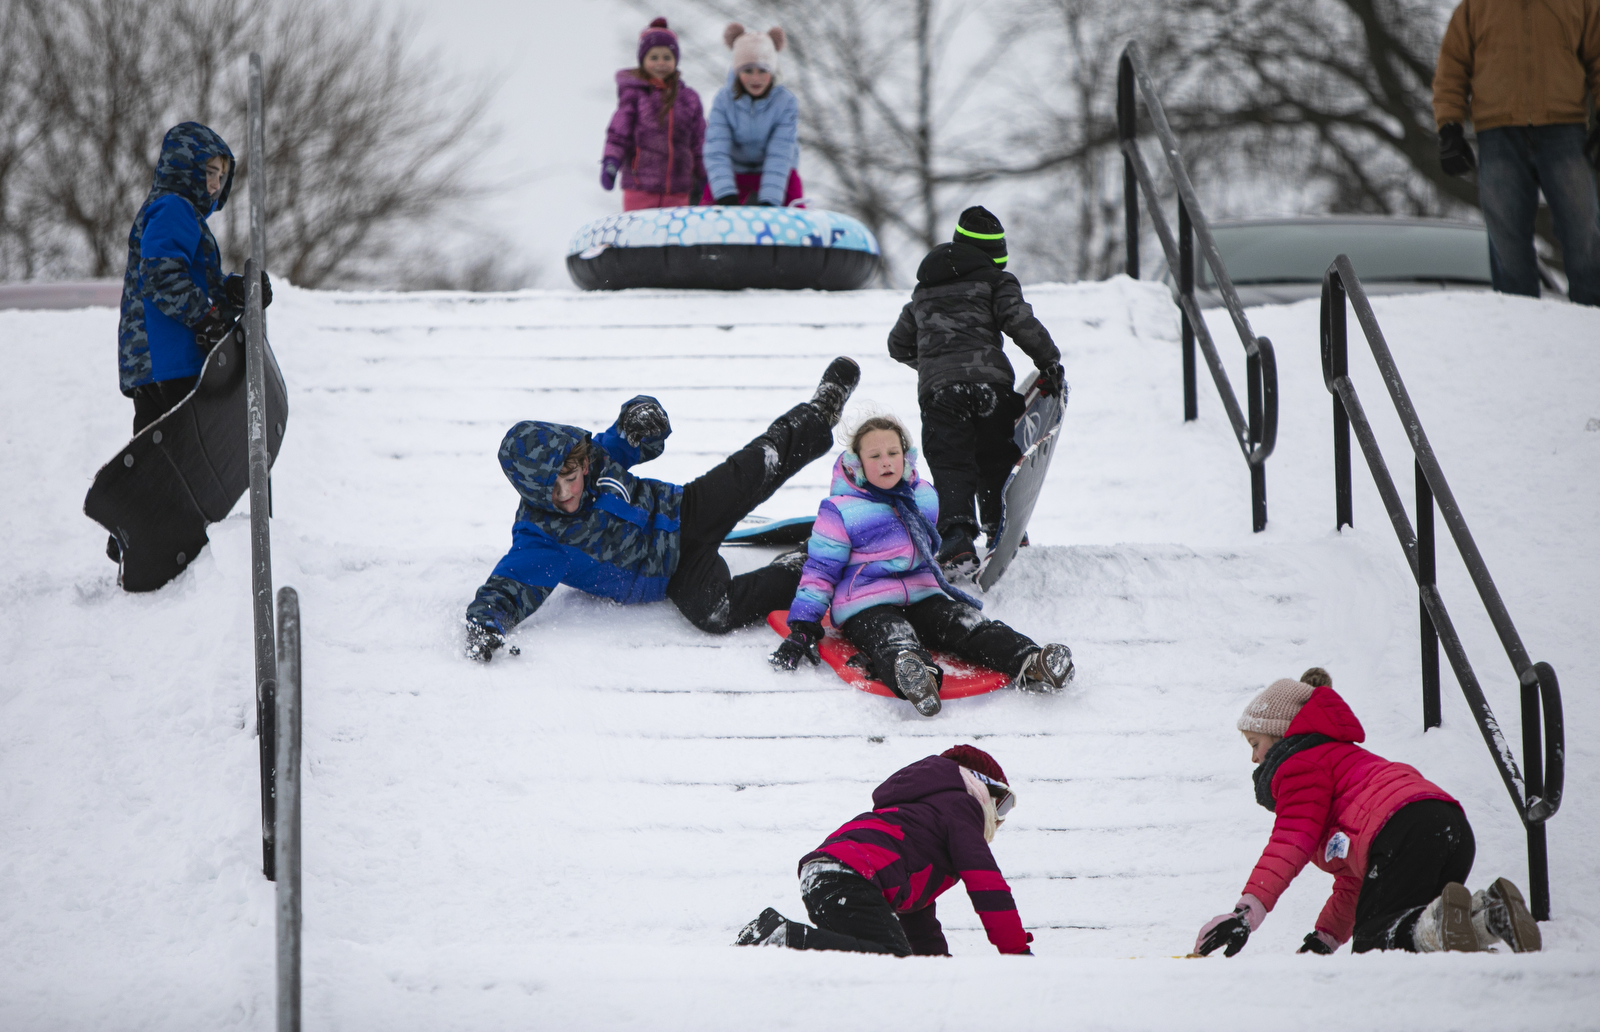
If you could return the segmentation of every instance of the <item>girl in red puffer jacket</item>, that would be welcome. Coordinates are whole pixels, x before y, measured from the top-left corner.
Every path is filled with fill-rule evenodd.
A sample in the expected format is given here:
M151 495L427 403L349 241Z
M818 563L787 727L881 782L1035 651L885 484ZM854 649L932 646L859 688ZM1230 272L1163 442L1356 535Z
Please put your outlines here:
M1237 725L1252 750L1257 802L1276 815L1272 835L1233 913L1218 916L1202 926L1194 951L1204 956L1223 946L1227 957L1236 954L1308 860L1334 876L1334 890L1299 952L1328 954L1353 937L1353 952L1381 949L1478 951L1502 940L1518 953L1540 949L1540 933L1516 886L1503 877L1475 894L1463 887L1476 853L1473 832L1459 803L1408 765L1387 761L1357 746L1366 733L1323 669L1311 668L1298 680L1276 680L1251 701Z

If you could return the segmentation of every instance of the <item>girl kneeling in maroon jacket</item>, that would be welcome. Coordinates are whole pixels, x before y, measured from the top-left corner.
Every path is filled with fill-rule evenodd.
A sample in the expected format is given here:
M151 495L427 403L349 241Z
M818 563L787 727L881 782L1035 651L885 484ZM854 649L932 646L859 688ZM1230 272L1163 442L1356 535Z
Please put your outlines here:
M1227 957L1236 954L1308 860L1334 876L1334 890L1298 953L1329 954L1354 935L1353 951L1400 949L1413 952L1476 951L1502 940L1518 953L1540 949L1540 933L1516 886L1504 877L1474 894L1463 887L1476 854L1473 832L1459 803L1408 765L1385 760L1357 746L1366 734L1324 670L1312 667L1297 681L1278 679L1254 698L1237 724L1252 749L1257 802L1276 815L1272 835L1234 910L1203 925L1194 950L1204 956L1223 946Z
M909 955L948 955L948 947L935 911L935 897L962 880L991 941L1002 954L1030 954L1031 934L1023 930L1012 895L987 845L1016 800L994 758L973 746L958 745L937 756L929 756L896 772L873 792L874 809L850 820L799 861L802 898L816 927L790 921L769 907L741 930L735 945L780 945L795 948Z

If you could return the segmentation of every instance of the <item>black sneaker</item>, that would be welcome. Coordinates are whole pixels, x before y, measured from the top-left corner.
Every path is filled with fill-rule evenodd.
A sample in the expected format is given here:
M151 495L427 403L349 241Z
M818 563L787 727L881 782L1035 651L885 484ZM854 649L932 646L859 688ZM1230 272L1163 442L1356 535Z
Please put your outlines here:
M504 638L497 630L473 621L467 621L466 630L466 654L468 658L486 663L490 661L494 652L504 645Z
M844 406L860 381L860 367L854 360L841 355L832 361L824 373L810 402L831 428L840 421Z
M927 718L936 715L942 706L938 693L937 678L918 654L906 650L897 657L894 664L895 676L897 685L908 701L912 702L919 713Z
M743 927L736 938L734 945L739 946L766 945L781 945L783 942L770 942L776 932L785 928L789 921L771 907L763 910L759 916Z

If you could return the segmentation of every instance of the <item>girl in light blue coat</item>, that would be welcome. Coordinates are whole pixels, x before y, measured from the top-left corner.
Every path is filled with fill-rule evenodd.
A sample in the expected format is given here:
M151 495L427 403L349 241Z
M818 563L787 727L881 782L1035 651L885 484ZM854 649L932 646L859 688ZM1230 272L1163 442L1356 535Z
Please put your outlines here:
M734 56L727 84L715 95L707 121L703 157L708 183L703 202L724 205L751 204L785 206L803 197L798 171L798 103L792 92L776 83L777 55L786 43L784 31L776 26L764 33L747 32L740 23L729 23L723 35Z

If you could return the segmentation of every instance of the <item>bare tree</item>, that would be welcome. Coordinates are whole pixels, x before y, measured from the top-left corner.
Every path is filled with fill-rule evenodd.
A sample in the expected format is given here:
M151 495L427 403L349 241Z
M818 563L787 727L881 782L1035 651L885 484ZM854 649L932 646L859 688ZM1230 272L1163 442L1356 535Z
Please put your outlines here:
M205 122L231 141L240 160L234 202L214 221L229 265L242 264L246 250L244 204L247 54L263 53L267 132L269 269L304 286L400 282L416 270L395 257L406 234L437 235L441 218L475 189L468 166L489 143L483 119L492 83L451 79L432 58L417 56L415 22L350 9L328 0L0 0L0 55L0 191L0 275L120 275L130 221L147 192L163 133L185 119ZM495 252L487 270L478 262L439 263L436 276L459 275L474 280L517 278Z

